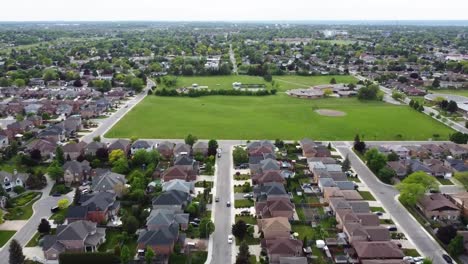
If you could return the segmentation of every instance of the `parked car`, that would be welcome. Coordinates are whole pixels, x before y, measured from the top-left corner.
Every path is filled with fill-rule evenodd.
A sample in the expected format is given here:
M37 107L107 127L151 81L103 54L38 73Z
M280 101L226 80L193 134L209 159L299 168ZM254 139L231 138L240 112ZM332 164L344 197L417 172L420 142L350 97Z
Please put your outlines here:
M373 213L376 214L378 216L382 216L383 214L383 212L377 211Z
M253 194L251 193L246 193L248 194L244 194L243 197L246 198L253 198Z
M230 207L231 206L231 202L229 201L226 203L227 207Z
M55 213L59 211L59 207L57 206L53 207L51 209L52 214L53 213Z
M56 192L51 195L54 197L60 197L62 194L58 192Z
M446 261L446 263L452 264L453 262L452 258L448 255L446 254L442 254L442 258Z
M199 223L195 222L196 221L193 221L189 222L192 226L197 227L199 226Z
M221 153L218 153L217 156L219 158L221 158Z
M215 202L219 202L219 197L215 197Z
M419 262L424 260L424 257L418 256L420 257L415 257L412 259L416 262Z
M233 235L228 235L228 243L231 244L233 243Z
M397 231L397 227L395 226L390 226L389 225L388 230L393 232L396 231Z
M249 215L250 214L250 210L249 209L245 209L240 212L242 215Z

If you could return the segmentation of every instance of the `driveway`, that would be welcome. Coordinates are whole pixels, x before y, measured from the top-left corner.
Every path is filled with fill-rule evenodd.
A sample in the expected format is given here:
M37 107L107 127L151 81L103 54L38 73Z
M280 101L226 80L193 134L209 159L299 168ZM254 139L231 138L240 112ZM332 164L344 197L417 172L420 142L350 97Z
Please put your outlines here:
M335 145L337 150L344 156L348 155L352 166L359 176L362 181L367 185L372 193L381 203L386 212L391 215L393 220L401 231L402 229L406 236L423 256L427 257L433 260L433 263L446 263L441 256L445 251L434 239L400 203L396 200L399 193L393 186L382 183L377 178L350 148L349 142L337 142Z
M42 218L48 219L52 214L50 209L57 204L58 200L65 198L70 201L70 195L67 195L59 197L53 197L48 195L52 187L54 182L47 177L47 185L42 191L41 189L42 194L41 198L34 203L33 208L33 214L31 218L27 220L23 227L17 232L15 234L12 238L17 240L22 246L26 245L36 232L39 223ZM3 246L0 250L0 259L7 260L9 257L9 247L10 241ZM42 254L38 257L43 258ZM5 263L7 262L0 261L0 263Z

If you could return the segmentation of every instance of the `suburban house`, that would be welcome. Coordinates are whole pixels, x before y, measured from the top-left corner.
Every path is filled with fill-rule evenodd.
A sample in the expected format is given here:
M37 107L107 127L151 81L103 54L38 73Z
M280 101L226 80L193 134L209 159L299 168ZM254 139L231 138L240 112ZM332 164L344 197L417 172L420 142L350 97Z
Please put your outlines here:
M343 230L347 237L348 243L353 243L357 241L390 241L390 234L389 230L385 227L379 225L377 226L364 226L359 223L348 221L343 224Z
M296 239L288 238L277 238L273 239L262 239L261 243L261 247L265 250L269 260L269 263L274 264L280 264L279 259L282 257L298 257L302 256L302 241Z
M84 154L84 149L86 145L86 143L85 142L81 142L77 143L72 142L67 144L62 147L64 154L64 155L68 160L68 158L71 160L76 160L76 159Z
M149 151L153 150L153 146L147 141L143 140L136 140L131 146L130 151L132 155L135 154L136 151L140 150L144 150Z
M255 203L256 215L262 218L281 217L285 217L292 220L294 213L294 204L290 201L289 197L273 196L269 196L266 200Z
M188 182L184 180L177 179L173 179L175 180L172 180L165 182L162 183L162 190L164 191L168 191L175 190L184 192L189 193L193 193L194 189L194 182Z
M175 158L176 157L180 155L191 155L192 153L192 148L190 145L183 143L178 143L174 146L173 150L173 154Z
M274 182L284 184L286 183L286 181L282 176L280 170L268 170L260 172L251 176L254 185L258 184L262 184Z
M197 141L193 146L193 152L194 154L199 153L203 154L205 157L208 153L208 143L200 141Z
M144 251L149 247L160 256L168 257L173 251L174 245L178 242L179 238L179 226L177 223L173 223L168 226L162 228L148 229L140 233L137 242L138 243L137 248ZM180 241L182 245L184 241Z
M69 223L80 220L86 220L91 221L97 223L103 223L116 217L120 208L120 202L116 200L116 195L112 193L106 192L97 192L99 193L87 194L83 194L79 202L81 204L78 206L71 206L67 212L66 218Z
M64 181L67 186L69 186L73 183L81 183L81 182L86 180L89 175L90 175L91 167L88 161L84 160L81 162L77 162L79 161L71 160L73 161L68 161L63 165L64 175Z
M272 239L280 237L281 238L287 238L291 237L291 226L289 222L288 218L282 217L272 217L274 218L262 219L257 219L258 226L259 230L259 232L263 233L264 240L265 239Z
M25 183L29 175L24 173L19 173L15 170L13 174L10 173L5 171L0 171L0 179L3 189L8 192L13 190L14 187L18 186L25 187Z
M126 139L118 139L110 144L108 147L108 149L109 153L113 151L114 150L122 150L126 156L130 151L131 145L131 141Z
M121 197L126 187L126 180L125 175L120 174L107 170L95 170L96 175L92 178L91 189L94 192L107 192L116 193L117 197Z
M187 193L182 191L174 190L170 190L172 191L167 191L162 193L158 196L153 198L152 203L154 211L156 209L164 208L162 209L172 209L179 212L183 210L188 205L191 200L191 196Z
M95 156L97 151L100 149L107 149L107 148L106 144L101 142L97 142L93 141L86 145L85 149L84 147L84 151L85 155L88 155Z
M55 151L57 146L57 142L44 139L36 139L28 143L26 147L26 151L30 153L31 151L35 150L39 150L43 158L51 158L55 155Z
M164 228L168 228L170 226L175 223L179 225L181 230L185 230L188 228L189 218L189 214L185 213L177 213L171 210L167 209L155 209L157 210L152 210L146 221L146 226L148 230L156 230Z
M156 148L160 154L162 156L167 159L171 158L173 156L173 152L174 146L176 144L166 141L162 141L164 142L159 143Z
M161 178L164 182L169 181L176 179L188 181L195 181L198 173L198 170L194 170L194 166L179 165L175 165L175 166L170 167L162 173Z
M460 208L461 212L465 217L468 216L468 192L458 192L460 193L451 194L446 197L452 202L459 208Z
M99 245L105 242L105 228L98 228L96 223L88 221L77 221L69 224L57 226L56 235L47 235L44 237L42 247L44 254L46 260L57 260L59 255L64 252L96 252Z
M419 200L417 204L418 209L424 214L427 218L437 220L435 219L444 220L457 220L460 216L460 209L453 203L443 194L436 193L434 194L426 195Z
M380 261L385 260L402 260L405 255L402 251L394 242L388 241L357 241L353 243L354 253L353 255L362 263L366 260L376 260ZM381 261L377 263L382 263Z
M281 183L273 182L269 182L271 183L260 184L262 185L257 185L253 187L253 193L254 197L257 201L266 199L267 197L272 196L288 196L288 195L283 184Z

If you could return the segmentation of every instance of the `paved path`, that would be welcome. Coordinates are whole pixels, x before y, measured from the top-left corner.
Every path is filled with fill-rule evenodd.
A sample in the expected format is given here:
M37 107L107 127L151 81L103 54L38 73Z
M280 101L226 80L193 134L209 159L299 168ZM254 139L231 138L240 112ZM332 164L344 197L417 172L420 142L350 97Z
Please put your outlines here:
M6 221L2 224L0 226L0 230L7 230L16 231L21 229L28 221L26 220L13 220L9 221Z
M214 217L215 231L212 235L210 241L209 254L212 254L208 258L207 263L218 264L225 264L232 263L232 259L236 257L233 254L234 243L230 245L227 240L230 233L231 235L231 229L234 218L233 207L234 209L234 204L232 184L232 169L232 144L219 143L219 147L222 149L221 158L217 158L216 170L215 191L214 196L219 198L219 202L213 204L213 213ZM226 206L227 201L231 201L231 207Z
M393 186L382 183L377 178L360 159L351 149L349 142L335 143L336 149L344 156L348 155L353 168L357 173L362 181L367 185L372 193L381 203L386 212L390 214L393 220L401 231L402 229L407 237L415 246L422 255L433 260L433 263L441 264L445 262L441 256L445 251L406 209L396 200L399 193Z
M230 60L233 66L233 68L232 72L235 74L237 74L238 70L237 68L237 64L236 60L235 55L232 48L232 44L230 44L229 51Z
M52 214L50 209L57 204L58 200L66 198L70 201L70 196L53 197L48 195L53 185L53 181L51 181L47 176L47 185L42 191L41 189L42 194L41 198L34 203L33 208L34 212L32 216L27 222L12 238L17 240L22 246L26 245L36 232L39 223L42 218L48 219ZM3 246L0 250L0 263L6 263L6 261L9 257L9 247L10 241ZM43 257L42 255L38 257Z

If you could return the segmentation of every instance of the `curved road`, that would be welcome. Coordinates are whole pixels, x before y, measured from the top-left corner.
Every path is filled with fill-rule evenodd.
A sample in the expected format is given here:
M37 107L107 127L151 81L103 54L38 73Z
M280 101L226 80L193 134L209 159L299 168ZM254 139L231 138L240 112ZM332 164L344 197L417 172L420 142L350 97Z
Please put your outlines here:
M352 166L361 179L369 188L372 193L381 203L386 212L390 214L392 218L399 228L406 234L408 238L421 254L426 257L432 259L434 264L439 264L446 263L441 256L445 251L434 239L400 203L396 200L399 193L393 186L385 184L378 180L377 178L351 149L349 142L336 142L335 146L338 151L344 158L347 154Z

